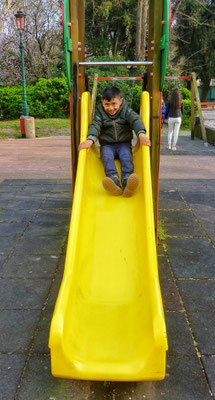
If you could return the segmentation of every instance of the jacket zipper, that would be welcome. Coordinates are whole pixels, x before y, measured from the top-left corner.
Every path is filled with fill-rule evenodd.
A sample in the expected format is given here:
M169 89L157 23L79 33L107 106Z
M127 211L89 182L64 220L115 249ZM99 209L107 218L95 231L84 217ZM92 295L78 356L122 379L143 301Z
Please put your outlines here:
M117 132L115 120L113 120L114 129L115 133L115 138L117 142Z

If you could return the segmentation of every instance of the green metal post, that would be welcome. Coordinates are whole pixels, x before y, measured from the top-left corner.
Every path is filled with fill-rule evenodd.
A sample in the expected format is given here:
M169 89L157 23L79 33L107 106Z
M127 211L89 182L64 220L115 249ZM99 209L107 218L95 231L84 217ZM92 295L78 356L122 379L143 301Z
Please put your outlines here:
M23 40L22 31L20 31L20 43L21 61L21 67L22 79L23 97L22 114L24 116L29 116L28 106L27 102L26 87L25 73L24 62L24 51Z

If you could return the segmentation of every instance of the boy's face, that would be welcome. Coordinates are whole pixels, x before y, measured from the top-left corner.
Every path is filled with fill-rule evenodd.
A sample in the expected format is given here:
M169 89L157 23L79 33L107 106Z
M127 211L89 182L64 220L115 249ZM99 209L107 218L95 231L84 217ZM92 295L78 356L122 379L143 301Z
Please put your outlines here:
M105 99L102 99L102 104L104 109L107 113L111 115L115 115L119 109L123 101L123 98L118 97L114 97L109 101Z

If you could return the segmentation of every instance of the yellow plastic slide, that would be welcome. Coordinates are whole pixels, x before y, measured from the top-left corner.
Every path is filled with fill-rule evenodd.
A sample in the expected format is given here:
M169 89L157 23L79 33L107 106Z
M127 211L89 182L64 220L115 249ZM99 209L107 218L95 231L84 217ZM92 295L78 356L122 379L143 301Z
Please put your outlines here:
M112 196L103 189L102 182L104 172L98 149L95 145L89 152L82 150L79 155L77 174L64 274L51 325L50 340L52 374L57 377L91 380L126 381L161 380L165 375L165 364L167 345L165 324L159 283L154 229L149 147L135 145L134 152L135 172L139 175L140 181L139 187L133 197L128 198ZM90 104L90 94L86 92L82 94L81 117L81 141L86 139L88 128ZM142 119L149 133L149 93L143 92L141 98Z

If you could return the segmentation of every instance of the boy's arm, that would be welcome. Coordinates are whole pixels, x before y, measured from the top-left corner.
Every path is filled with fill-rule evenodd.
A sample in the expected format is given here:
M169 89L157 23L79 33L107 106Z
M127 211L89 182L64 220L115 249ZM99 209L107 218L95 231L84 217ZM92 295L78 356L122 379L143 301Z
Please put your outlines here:
M101 130L102 124L102 119L98 112L92 122L92 123L89 128L87 137L88 141L90 138L93 142L94 143L99 136Z
M144 134L146 133L139 132L138 136L141 147L142 145L151 146L151 142L149 138Z
M129 108L128 107L127 114L127 119L131 127L135 132L139 139L140 145L144 145L151 146L151 142L149 138L145 135L146 131L145 127L143 123L137 113L136 113L132 110Z
M94 143L99 136L102 124L102 120L100 116L97 114L94 119L88 130L87 140L79 144L79 148L78 146L79 151L83 149L88 149L89 152L89 149Z
M94 142L92 141L94 140L88 139L87 140L79 144L78 149L79 151L84 149L88 149L87 154L90 148L93 144Z

